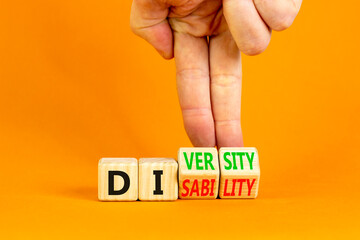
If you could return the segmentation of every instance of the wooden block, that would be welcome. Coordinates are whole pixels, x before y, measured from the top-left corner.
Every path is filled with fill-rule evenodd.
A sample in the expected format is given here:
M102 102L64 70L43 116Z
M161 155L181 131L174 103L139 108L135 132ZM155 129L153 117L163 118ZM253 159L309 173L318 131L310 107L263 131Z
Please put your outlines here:
M170 158L141 158L139 161L139 199L143 201L173 201L178 199L178 163L174 159Z
M258 153L256 148L220 148L219 152L220 168L221 177L220 178L220 187L219 194L220 198L256 198L258 194L258 190L260 177L260 171Z
M133 158L103 158L99 160L98 171L98 199L102 201L133 201L137 200L138 196L138 164L137 159Z
M182 199L214 199L218 196L219 174L219 164L217 150L214 148L180 148L178 153L179 173L179 197Z

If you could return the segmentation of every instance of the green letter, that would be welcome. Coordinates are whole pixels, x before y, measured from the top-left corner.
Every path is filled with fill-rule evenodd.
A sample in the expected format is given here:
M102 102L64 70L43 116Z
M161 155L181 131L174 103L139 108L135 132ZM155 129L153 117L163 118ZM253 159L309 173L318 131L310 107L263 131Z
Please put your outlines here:
M237 153L236 152L232 152L233 160L233 169L236 170L238 169L236 163L236 157Z
M199 170L203 170L203 167L198 164L202 162L202 159L198 158L202 155L202 152L197 152L195 153L196 165L196 169Z
M186 154L186 152L183 152L187 167L189 170L192 168L192 164L193 158L194 153L192 152L191 151L190 161L190 163Z
M230 160L226 158L228 157L226 156L230 156L230 153L229 152L225 152L223 158L224 156L225 163L226 161L229 165L228 166L224 166L225 168L225 170L230 170L232 168L232 164Z
M253 170L253 165L252 164L254 156L254 152L251 153L251 159L248 153L246 153L247 158L249 162L250 168L250 170Z
M211 169L214 170L215 170L215 169L212 163L213 157L213 155L212 154L208 152L204 152L204 153L205 169L208 170L208 165L210 165Z
M240 158L241 171L242 170L244 169L243 164L243 158L242 157L246 154L243 152L239 152L238 154Z

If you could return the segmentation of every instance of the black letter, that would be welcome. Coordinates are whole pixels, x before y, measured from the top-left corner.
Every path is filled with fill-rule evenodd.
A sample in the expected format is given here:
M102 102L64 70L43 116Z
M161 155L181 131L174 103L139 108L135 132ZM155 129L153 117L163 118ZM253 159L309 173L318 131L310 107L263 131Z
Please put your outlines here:
M153 173L155 176L155 190L153 192L154 195L163 195L163 191L161 189L161 175L163 174L163 170L154 170Z
M127 192L130 186L130 179L127 173L126 173L122 171L109 171L108 174L108 194L111 195L121 195ZM124 181L124 185L122 189L114 191L114 176L116 175L120 176L122 177Z

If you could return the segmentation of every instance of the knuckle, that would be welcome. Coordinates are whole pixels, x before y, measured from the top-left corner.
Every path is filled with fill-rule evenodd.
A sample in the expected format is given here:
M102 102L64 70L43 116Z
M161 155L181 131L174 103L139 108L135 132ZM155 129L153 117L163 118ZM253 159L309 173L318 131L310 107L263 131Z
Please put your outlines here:
M251 41L247 44L240 50L245 54L251 56L257 55L263 52L264 52L268 45L271 38L267 39L263 38L265 39L260 39L256 41Z
M195 67L193 68L185 68L177 71L177 76L181 78L186 80L197 79L207 79L209 76L208 72L207 72L200 68Z
M296 13L292 12L286 12L281 14L280 14L275 18L273 23L271 27L273 30L278 31L282 31L290 27L291 26L296 15Z
M212 114L211 108L209 107L190 107L181 106L182 112L185 118L193 118L195 117L200 118L204 117L206 118L211 116Z
M265 18L267 23L270 27L272 29L276 31L281 31L286 29L290 27L296 16L298 12L299 7L294 0L286 0L284 3L284 0L254 0L256 7L259 8L261 13L265 14Z
M233 74L212 74L211 77L211 84L218 86L218 87L231 88L235 87L235 85L241 84L241 76Z
M289 1L289 5L288 3L287 6L278 11L273 20L272 26L270 26L273 30L277 31L281 31L286 29L290 27L292 24L298 12L298 8L297 7L293 1Z
M237 119L231 119L219 120L215 119L215 125L218 126L234 127L235 125L235 127L240 126L240 118L235 118Z

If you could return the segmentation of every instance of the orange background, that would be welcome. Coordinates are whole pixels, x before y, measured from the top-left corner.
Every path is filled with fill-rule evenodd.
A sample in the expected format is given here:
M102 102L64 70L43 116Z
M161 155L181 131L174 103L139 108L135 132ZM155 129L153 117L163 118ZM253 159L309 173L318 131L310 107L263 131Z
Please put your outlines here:
M274 33L269 48L261 56L243 58L244 73L242 107L242 123L245 145L258 147L262 172L258 199L254 200L179 201L168 203L103 203L97 201L97 162L102 157L146 157L157 156L176 157L178 148L191 145L184 131L176 91L174 62L164 60L145 42L131 33L129 27L130 1L93 1L0 0L0 150L1 156L0 185L0 239L23 238L48 239L81 238L118 239L131 237L156 238L172 235L170 239L225 237L249 239L262 238L359 238L360 162L360 63L359 2L354 0L346 1L315 1L305 0L299 15L290 29L280 33Z

